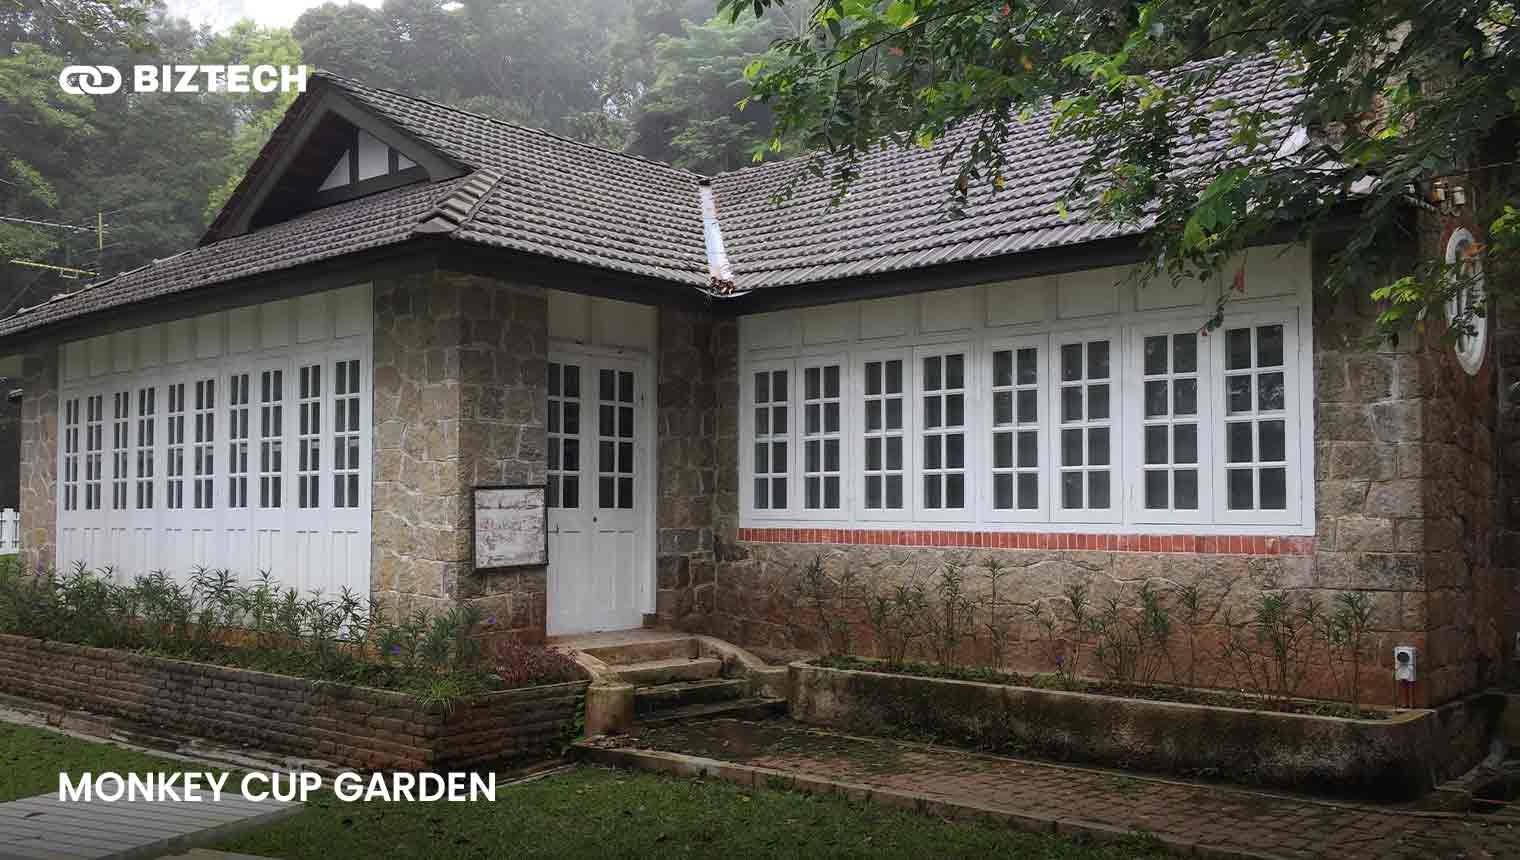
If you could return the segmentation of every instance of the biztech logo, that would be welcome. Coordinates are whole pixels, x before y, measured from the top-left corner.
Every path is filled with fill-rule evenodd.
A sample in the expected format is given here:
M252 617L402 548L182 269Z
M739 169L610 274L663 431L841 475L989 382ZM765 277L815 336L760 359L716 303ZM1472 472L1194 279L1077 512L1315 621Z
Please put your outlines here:
M139 65L131 68L131 92L187 93L218 92L239 93L306 92L307 66L241 65ZM66 93L77 95L108 95L120 91L125 83L122 71L113 66L74 65L66 67L58 75L59 86Z

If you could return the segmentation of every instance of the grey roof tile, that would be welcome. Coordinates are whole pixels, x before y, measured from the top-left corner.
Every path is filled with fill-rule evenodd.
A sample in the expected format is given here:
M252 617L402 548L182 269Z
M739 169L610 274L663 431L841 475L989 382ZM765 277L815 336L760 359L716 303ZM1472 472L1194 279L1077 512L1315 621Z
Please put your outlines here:
M712 283L704 241L699 174L319 72L319 86L334 86L435 151L471 170L461 178L400 188L316 211L240 236L223 239L108 279L0 321L0 337L78 316L254 274L265 273L429 234L698 287ZM1053 138L1048 109L1013 127L1003 192L975 188L964 218L949 218L945 211L952 174L939 166L946 151L975 130L960 128L933 148L884 148L866 155L847 199L832 207L830 178L804 175L787 201L778 205L771 199L807 164L800 158L718 175L710 181L736 291L792 286L1074 245L1142 232L1148 224L1091 223L1080 210L1063 219L1055 204L1087 156L1087 148ZM1280 115L1268 131L1284 135L1298 94L1287 81L1287 72L1269 58L1232 58L1213 92L1256 101ZM1182 168L1207 168L1227 146L1218 130L1212 137L1183 144L1176 155ZM274 142L260 156L255 167L270 162Z

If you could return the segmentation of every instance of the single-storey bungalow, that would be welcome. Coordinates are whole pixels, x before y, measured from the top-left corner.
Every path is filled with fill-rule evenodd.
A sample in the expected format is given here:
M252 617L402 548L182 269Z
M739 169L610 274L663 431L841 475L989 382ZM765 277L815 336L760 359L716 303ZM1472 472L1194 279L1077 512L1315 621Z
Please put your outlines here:
M1047 116L1017 126L1004 191L977 190L965 218L946 218L942 148L876 151L837 207L827 180L803 176L791 197L776 199L804 166L789 160L708 177L320 72L294 104L198 247L27 308L0 322L0 353L20 359L22 520L29 564L139 572L220 566L330 593L346 588L400 608L480 603L525 638L658 624L708 632L760 650L797 645L783 594L813 557L889 578L969 552L1017 567L1011 600L1054 598L1075 579L1102 593L1147 580L1197 584L1218 590L1364 591L1372 597L1378 641L1369 695L1389 700L1391 647L1419 649L1419 703L1445 702L1488 683L1505 661L1507 570L1492 560L1502 521L1496 315L1454 346L1432 329L1397 346L1370 344L1375 310L1366 297L1317 290L1334 232L1253 248L1221 282L1137 283L1133 267L1146 256L1141 228L1060 216L1053 205L1085 153L1049 136ZM542 484L547 505L547 566L478 571L472 561L475 487ZM1456 255L1481 232L1463 213L1410 207L1415 253ZM1295 95L1273 62L1236 61L1216 86L1282 111ZM1228 299L1222 329L1204 330L1222 295ZM1216 142L1197 139L1182 157L1208 157Z

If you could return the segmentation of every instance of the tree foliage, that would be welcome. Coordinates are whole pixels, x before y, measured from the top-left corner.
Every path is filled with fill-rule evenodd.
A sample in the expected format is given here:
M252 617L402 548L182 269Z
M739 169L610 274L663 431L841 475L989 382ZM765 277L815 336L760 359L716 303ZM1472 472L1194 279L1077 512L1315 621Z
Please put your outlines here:
M1092 147L1062 202L1065 211L1130 223L1155 220L1150 242L1172 276L1217 273L1238 251L1289 224L1305 231L1330 224L1354 202L1359 222L1328 275L1330 288L1387 286L1389 251L1407 243L1404 216L1410 196L1426 196L1435 177L1470 173L1480 177L1492 233L1489 259L1498 264L1516 239L1503 215L1510 185L1502 163L1514 161L1511 117L1520 101L1520 65L1512 4L1488 0L1457 4L1374 0L1156 0L1140 3L1111 0L813 0L805 33L778 43L772 57L748 70L755 94L775 111L777 137L790 135L830 157L826 165L842 189L852 181L858 156L877 145L931 145L956 129L967 129L964 143L949 152L947 194L963 206L980 187L1002 190L1006 140L1014 123L1049 105L1056 134ZM1253 98L1216 98L1214 84L1240 57L1269 56L1302 91L1302 99L1276 117ZM1403 283L1384 322L1391 330L1421 317L1458 288L1447 266L1430 262ZM1227 141L1206 169L1182 169L1174 157L1182 141L1208 133ZM766 13L783 0L720 0L732 20ZM1268 133L1276 119L1305 132L1300 146L1284 148L1282 135Z

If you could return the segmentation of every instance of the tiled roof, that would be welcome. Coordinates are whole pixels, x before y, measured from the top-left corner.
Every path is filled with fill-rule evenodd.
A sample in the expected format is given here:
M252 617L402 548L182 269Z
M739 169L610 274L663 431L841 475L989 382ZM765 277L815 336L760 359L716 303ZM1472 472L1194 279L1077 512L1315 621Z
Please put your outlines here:
M698 287L711 285L700 188L706 180L697 174L320 72L315 80L339 90L436 152L472 171L460 178L406 187L336 205L239 236L221 239L0 320L0 337L85 314L254 274L269 272L429 234ZM1017 125L1009 138L1005 190L974 189L964 218L949 218L945 211L952 174L940 168L943 155L971 130L959 130L930 150L885 148L863 157L859 178L842 204L830 207L831 179L805 174L785 203L772 199L806 165L799 158L722 174L709 181L733 282L721 284L725 292L804 284L1066 246L1142 232L1146 225L1088 222L1080 211L1063 218L1054 205L1088 154L1083 147L1052 138L1048 109ZM1285 135L1297 94L1272 58L1233 59L1210 96L1250 100L1281 115L1268 132ZM1181 146L1177 156L1183 166L1203 166L1225 147L1218 136ZM256 165L271 161L268 148Z

